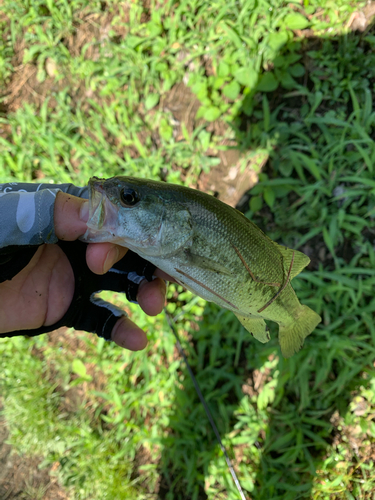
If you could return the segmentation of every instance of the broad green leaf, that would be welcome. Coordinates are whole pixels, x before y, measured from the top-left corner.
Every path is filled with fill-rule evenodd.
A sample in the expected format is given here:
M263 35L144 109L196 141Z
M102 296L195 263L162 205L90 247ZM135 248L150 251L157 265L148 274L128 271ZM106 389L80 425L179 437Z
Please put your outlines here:
M284 19L284 23L285 27L292 30L305 29L310 24L306 17L299 13L292 13L287 15Z
M275 201L276 195L275 197L275 192L272 188L268 187L266 187L263 193L264 199L268 206L272 209L273 206Z
M204 119L208 121L213 121L217 119L221 114L221 112L219 108L212 106L208 108L204 114Z
M219 66L218 64L217 75L220 77L225 77L229 75L230 73L230 69L229 65L225 62L224 61L220 61Z
M195 119L197 120L203 117L204 117L205 114L208 108L205 106L203 105L199 107L196 113Z
M254 88L258 80L258 74L256 70L251 66L241 68L236 71L233 76L240 84L250 88L250 89Z
M151 37L155 37L161 34L162 30L163 29L161 25L157 23L150 21L146 26L148 33L149 36Z
M76 358L76 359L73 360L72 365L72 371L81 377L86 377L87 375L86 368L82 361L81 360Z
M303 65L299 63L292 65L288 70L292 76L298 78L298 77L302 77L305 73L305 69Z
M297 83L291 75L287 71L283 71L279 76L279 80L283 88L289 90L297 87Z
M213 89L217 89L221 88L224 83L225 83L225 79L222 77L216 77L214 80L212 85Z
M150 110L151 109L157 105L159 101L159 95L157 94L149 94L146 99L145 102L145 106L146 110Z
M289 37L287 32L285 30L281 31L272 33L268 36L268 44L272 49L276 51L280 49L288 40Z
M205 81L200 80L196 82L191 86L191 88L192 92L197 95L206 95L207 93L207 82Z
M225 86L223 90L223 94L229 99L231 100L235 100L238 96L240 91L240 87L239 83L234 80L232 82Z
M275 91L278 86L278 82L272 72L266 72L266 73L262 75L259 82L257 86L257 90L259 91L270 92Z

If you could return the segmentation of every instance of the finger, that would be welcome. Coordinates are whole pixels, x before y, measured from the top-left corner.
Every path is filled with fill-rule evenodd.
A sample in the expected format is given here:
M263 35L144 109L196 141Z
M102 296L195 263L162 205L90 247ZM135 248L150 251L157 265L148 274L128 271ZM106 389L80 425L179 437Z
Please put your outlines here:
M129 350L136 351L144 349L147 345L147 337L144 331L141 329L127 317L121 317L117 322L114 327L112 331L112 340L119 346Z
M93 243L88 245L86 253L86 258L87 264L90 270L96 274L103 274L107 272L113 265L124 257L128 250L127 248L121 247L112 243Z
M138 293L137 300L139 304L145 313L151 316L154 316L158 314L162 311L165 304L166 292L166 284L161 278L157 278L151 282L148 282L145 280L141 282Z
M156 269L155 274L155 275L163 280L169 281L169 282L173 283L177 283L175 279L174 278L163 271L159 269Z
M55 233L59 239L69 241L75 240L86 232L87 227L86 223L88 219L88 201L62 192L59 192L56 197L54 216ZM126 254L127 249L118 246L110 243L89 244L87 251L87 264L91 271L97 274L103 274L109 270L112 266Z
M58 192L56 198L54 209L54 219L55 233L60 240L73 241L86 232L87 228L86 223L88 219L88 201L63 192Z
M111 243L89 243L87 249L86 256L87 264L90 270L96 274L104 274L117 262L125 256L128 250L127 248ZM160 269L156 269L155 276L159 277L163 280L171 282L176 282L175 279Z

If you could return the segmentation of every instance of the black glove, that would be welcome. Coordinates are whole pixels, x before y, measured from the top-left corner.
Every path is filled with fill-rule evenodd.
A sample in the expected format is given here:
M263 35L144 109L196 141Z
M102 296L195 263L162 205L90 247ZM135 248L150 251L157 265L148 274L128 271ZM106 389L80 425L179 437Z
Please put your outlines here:
M97 275L88 268L86 261L86 253L87 243L79 241L66 242L59 240L57 243L67 256L72 267L75 280L75 287L74 294L71 304L62 319L52 325L30 330L22 330L4 333L0 333L0 337L9 337L21 335L34 336L52 331L63 326L94 333L110 341L112 330L119 317L125 315L124 311L109 303L95 297L95 293L106 290L124 293L129 301L136 301L139 283L144 278L151 282L155 269L154 265L130 251L104 275ZM14 246L0 249L0 282L11 279L27 265L37 250L38 246Z

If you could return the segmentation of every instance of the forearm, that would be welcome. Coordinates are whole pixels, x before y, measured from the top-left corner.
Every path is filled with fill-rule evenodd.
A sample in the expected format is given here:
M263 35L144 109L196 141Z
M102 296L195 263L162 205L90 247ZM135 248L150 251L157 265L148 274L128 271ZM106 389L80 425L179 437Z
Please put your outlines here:
M47 243L55 243L60 239L75 239L85 232L86 227L83 220L80 224L80 219L74 212L80 211L82 203L77 197L87 198L88 192L86 187L82 188L69 184L44 184L22 183L0 184L0 283L11 279L28 264L40 245ZM67 224L70 230L67 238ZM72 196L77 200L73 204Z
M57 243L58 237L55 232L54 217L55 202L57 194L61 191L74 196L84 198L88 197L87 187L81 188L77 187L72 184L56 184L9 183L7 184L0 184L0 248L9 247L9 246L38 245L45 243Z

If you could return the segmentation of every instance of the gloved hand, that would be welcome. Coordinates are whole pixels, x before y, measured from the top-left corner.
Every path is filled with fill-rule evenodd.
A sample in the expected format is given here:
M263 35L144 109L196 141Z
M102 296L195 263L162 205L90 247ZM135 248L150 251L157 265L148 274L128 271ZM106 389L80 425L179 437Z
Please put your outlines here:
M94 332L107 339L112 339L120 345L133 349L143 348L147 343L145 334L117 308L96 298L94 293L102 290L124 292L129 300L138 300L142 308L149 314L156 314L163 309L166 283L160 279L153 280L154 266L130 251L122 258L126 250L109 243L87 244L75 240L86 231L87 209L82 209L85 201L58 190L71 192L78 189L71 185L42 185L36 193L38 185L28 184L20 186L34 189L34 193L19 191L20 185L12 186L0 185L0 248L5 238L7 245L0 249L0 295L0 337L18 335L28 335L32 336L51 331L62 326L72 326L77 329ZM47 240L57 244L39 245ZM46 197L45 188L53 195ZM109 254L110 262L103 263ZM52 221L45 216L52 213ZM108 267L112 267L106 274L102 274ZM163 278L167 278L161 271L157 271ZM22 207L28 210L22 215ZM34 222L29 216L33 212ZM84 189L78 194L85 195ZM21 199L26 196L27 203ZM21 238L22 244L16 244ZM38 213L43 214L38 220ZM29 234L25 236L26 228Z

